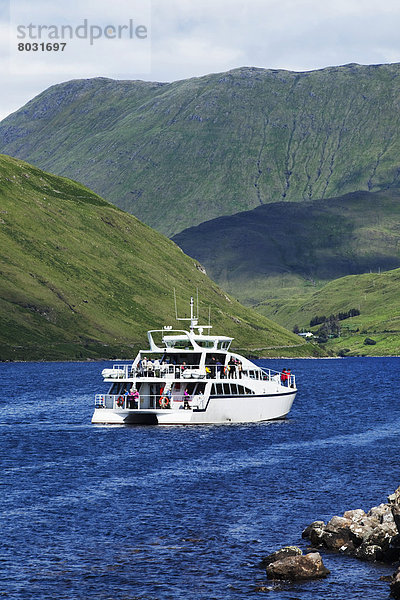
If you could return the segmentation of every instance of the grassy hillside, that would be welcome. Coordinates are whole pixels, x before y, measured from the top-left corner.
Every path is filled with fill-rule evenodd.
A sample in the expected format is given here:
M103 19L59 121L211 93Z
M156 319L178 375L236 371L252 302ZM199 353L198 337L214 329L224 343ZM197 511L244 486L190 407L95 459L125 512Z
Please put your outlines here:
M392 269L400 266L400 193L392 189L381 192L359 192L328 200L297 203L274 203L228 217L221 217L184 231L173 238L183 250L197 259L206 267L208 274L230 293L243 302L254 306L261 303L256 309L287 326L293 326L286 309L292 301L297 307L299 295L304 300L329 281L350 274ZM285 310L279 310L283 303Z
M202 272L201 266L182 252L174 243L109 203L85 187L70 180L48 174L21 161L0 154L0 246L1 256L0 289L0 359L72 359L92 357L132 356L138 345L144 344L147 329L169 324L174 325L173 288L176 288L180 316L188 313L188 300L198 287L203 319L207 320L209 305L215 331L234 335L236 347L249 349L272 347L266 354L309 354L308 345L299 346L297 337L230 298Z
M289 302L281 304L275 315L277 320L291 326L297 324L301 328L310 329L309 324L311 319L316 316L337 314L355 308L360 311L360 315L339 321L340 329L340 337L329 339L326 348L336 353L341 351L349 355L400 355L400 268L386 272L365 274L344 277L331 282L315 293L305 301L293 299ZM376 341L376 345L365 345L366 337ZM310 330L315 331L321 326L317 325Z
M117 205L169 236L209 219L251 209L270 202L307 200L334 197L358 190L373 191L399 186L400 64L361 66L355 64L302 73L244 67L229 72L165 84L99 79L71 81L51 87L0 123L0 151L28 160L39 167L79 180Z

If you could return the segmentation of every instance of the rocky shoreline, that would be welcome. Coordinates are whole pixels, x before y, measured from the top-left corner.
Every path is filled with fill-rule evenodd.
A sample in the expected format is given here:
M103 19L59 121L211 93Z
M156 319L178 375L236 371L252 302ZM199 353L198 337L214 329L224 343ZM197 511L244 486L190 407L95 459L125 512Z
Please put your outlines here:
M400 486L394 493L388 497L388 502L371 508L367 513L361 509L348 510L341 516L333 516L328 523L321 521L313 521L302 533L302 537L310 541L311 546L304 555L301 549L295 546L287 546L262 559L262 566L266 568L268 579L284 579L292 581L325 577L329 574L329 570L324 567L320 553L316 550L332 552L354 557L361 560L382 562L396 565L400 560ZM400 599L400 565L390 579L390 591L393 598Z

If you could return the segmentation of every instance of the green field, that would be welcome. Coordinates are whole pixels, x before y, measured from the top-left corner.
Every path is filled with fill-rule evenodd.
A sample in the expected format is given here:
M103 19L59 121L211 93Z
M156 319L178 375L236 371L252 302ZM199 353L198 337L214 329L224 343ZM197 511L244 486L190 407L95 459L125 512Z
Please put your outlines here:
M400 355L400 268L391 271L343 277L329 283L306 299L294 299L275 308L275 317L278 322L285 322L290 329L297 324L301 330L317 332L319 325L309 328L311 318L322 315L328 317L354 308L360 311L360 315L340 321L340 337L329 338L327 344L323 346L326 350L335 354L379 356L388 355ZM268 306L259 305L260 312L271 313L272 303ZM365 344L366 337L371 339L377 343L373 345Z
M20 160L0 155L0 245L1 255L0 290L0 360L79 359L109 357L131 357L140 345L146 343L146 330L167 325L175 325L173 292L176 288L180 316L188 315L190 296L199 292L201 318L207 322L210 308L214 331L235 337L234 345L249 352L264 347L275 355L289 354L310 355L312 351L307 344L300 345L297 337L231 298L206 276L198 262L186 256L174 243L81 185L70 180L48 174Z

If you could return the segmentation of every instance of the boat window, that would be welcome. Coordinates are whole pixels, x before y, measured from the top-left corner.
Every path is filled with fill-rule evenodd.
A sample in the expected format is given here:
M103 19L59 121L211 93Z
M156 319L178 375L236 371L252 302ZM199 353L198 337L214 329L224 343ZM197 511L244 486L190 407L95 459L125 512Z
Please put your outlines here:
M111 386L108 393L112 395L117 395L121 393L122 393L121 388L125 385L119 382L114 382Z
M189 350L193 349L193 346L189 340L180 340L175 342L174 347L176 349L182 349Z
M217 395L222 395L223 393L223 388L222 384L218 383L216 385L216 391Z
M231 384L231 394L232 394L236 395L238 392L238 388L237 390L238 386L235 384Z
M224 389L223 394L226 395L230 395L230 388L229 384L225 383L223 385L223 391Z
M188 393L190 396L193 395L195 387L197 384L194 382L190 382L186 384L186 389Z
M189 339L181 339L176 340L163 338L164 343L167 348L182 349L189 350L193 350L193 346Z
M238 393L249 394L253 394L256 392L254 392L250 389L246 387L239 386L243 391Z
M217 345L218 349L225 350L227 350L229 348L230 342L228 341L219 341Z
M242 385L238 385L238 394L244 394L244 387Z
M213 348L214 346L214 341L200 340L196 340L196 342L200 347L209 348Z

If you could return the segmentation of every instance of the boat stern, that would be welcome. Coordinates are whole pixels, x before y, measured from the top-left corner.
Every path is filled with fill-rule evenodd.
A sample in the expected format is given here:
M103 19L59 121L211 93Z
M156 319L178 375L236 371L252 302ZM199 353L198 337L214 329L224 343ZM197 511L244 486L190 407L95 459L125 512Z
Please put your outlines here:
M192 410L137 410L113 410L105 408L96 408L92 417L92 424L125 425L155 425L188 424L192 419Z

